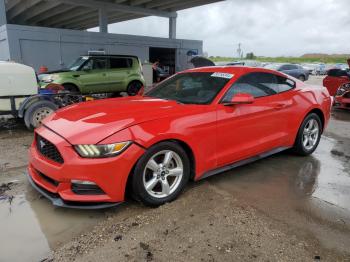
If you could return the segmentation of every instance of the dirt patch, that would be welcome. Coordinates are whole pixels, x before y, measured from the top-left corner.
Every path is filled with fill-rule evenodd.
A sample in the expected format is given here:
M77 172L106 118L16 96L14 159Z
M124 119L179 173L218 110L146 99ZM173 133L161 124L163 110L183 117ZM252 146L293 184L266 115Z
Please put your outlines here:
M346 257L320 248L318 242L310 238L300 239L294 234L288 234L280 230L283 225L278 221L272 220L254 209L241 204L230 195L219 191L204 181L200 186L189 189L178 201L153 209L146 209L140 214L140 208L135 205L130 209L138 210L139 215L126 217L124 213L111 214L108 219L96 227L90 232L61 247L50 257L57 261L109 261L112 256L115 261L245 261L312 261L319 256L323 260L342 260ZM125 210L121 212L131 213Z

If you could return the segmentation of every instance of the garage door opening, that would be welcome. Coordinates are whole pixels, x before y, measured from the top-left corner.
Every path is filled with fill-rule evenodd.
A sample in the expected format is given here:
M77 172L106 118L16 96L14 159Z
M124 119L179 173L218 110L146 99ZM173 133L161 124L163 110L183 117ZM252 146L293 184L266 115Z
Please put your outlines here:
M154 71L153 83L164 79L175 73L176 50L175 48L162 48L150 47L149 52L149 59L151 63L159 62L157 70L157 75ZM156 74L159 78L157 80Z

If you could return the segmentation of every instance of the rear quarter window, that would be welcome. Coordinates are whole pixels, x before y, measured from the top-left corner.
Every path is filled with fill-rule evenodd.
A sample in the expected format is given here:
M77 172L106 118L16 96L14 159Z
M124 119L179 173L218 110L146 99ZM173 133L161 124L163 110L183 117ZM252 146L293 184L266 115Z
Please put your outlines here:
M285 92L294 88L295 86L295 82L287 78L273 74L269 73L261 72L255 72L244 75L240 78L233 84L224 97L223 102L227 102L231 100L233 96L239 93L247 93L252 95L256 98L274 95L280 93Z
M133 62L132 58L110 58L110 68L113 69L130 68L133 66Z

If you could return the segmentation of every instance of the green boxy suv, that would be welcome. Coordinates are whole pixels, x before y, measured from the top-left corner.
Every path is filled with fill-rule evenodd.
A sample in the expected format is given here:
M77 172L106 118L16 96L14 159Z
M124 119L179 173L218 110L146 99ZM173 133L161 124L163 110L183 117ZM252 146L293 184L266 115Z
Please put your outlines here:
M66 69L62 70L47 72L39 76L40 82L40 86L43 88L51 83L60 84L68 91L75 93L87 94L100 93L113 93L126 92L130 95L136 95L139 90L145 84L142 72L142 66L140 61L137 56L115 55L89 55L80 57Z

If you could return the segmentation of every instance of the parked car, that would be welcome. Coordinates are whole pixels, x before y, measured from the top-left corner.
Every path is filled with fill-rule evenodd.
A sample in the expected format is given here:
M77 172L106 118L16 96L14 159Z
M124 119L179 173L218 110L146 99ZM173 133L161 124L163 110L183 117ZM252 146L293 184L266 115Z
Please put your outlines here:
M158 77L160 81L162 81L170 76L170 73L165 71L164 69L158 66L157 68L156 66L157 76Z
M335 98L335 106L339 108L346 109L350 109L350 81L349 83L343 84L339 87L336 93Z
M241 60L243 61L239 61L227 62L226 65L231 66L242 66L255 67L259 67L263 64L261 62L253 60Z
M345 70L334 68L329 70L328 69L327 75L323 80L323 84L328 90L331 96L335 96L337 91L341 85L350 82L350 72Z
M45 87L48 83L53 83L62 85L68 91L75 93L89 94L92 93L114 93L126 91L130 95L136 95L137 93L145 83L142 73L142 66L140 60L135 56L109 55L90 55L88 56L81 56L66 69L62 70L47 72L43 76L39 76L41 87Z
M317 64L317 65L313 73L315 75L326 75L327 73L327 68L325 64L321 63L322 64Z
M309 75L314 74L315 74L315 71L317 67L317 64L312 64L308 63L310 64L301 64L302 67L309 72Z
M344 63L337 63L339 64L335 64L334 68L337 69L345 70L349 70L349 65Z
M302 81L304 81L308 80L309 76L309 70L304 69L302 66L295 64L268 64L270 65L266 65L265 69L266 68L279 71L294 77Z
M189 180L199 180L287 149L292 149L297 153L304 156L313 153L329 120L332 100L326 88L322 87L309 86L282 73L261 68L239 67L229 67L206 67L191 69L177 74L165 80L142 96L115 98L77 104L59 110L44 120L43 125L35 130L35 138L30 148L29 156L28 177L31 185L52 201L54 205L81 208L93 208L113 206L124 201L127 190L131 190L134 197L147 205L157 206L173 200L179 196Z

